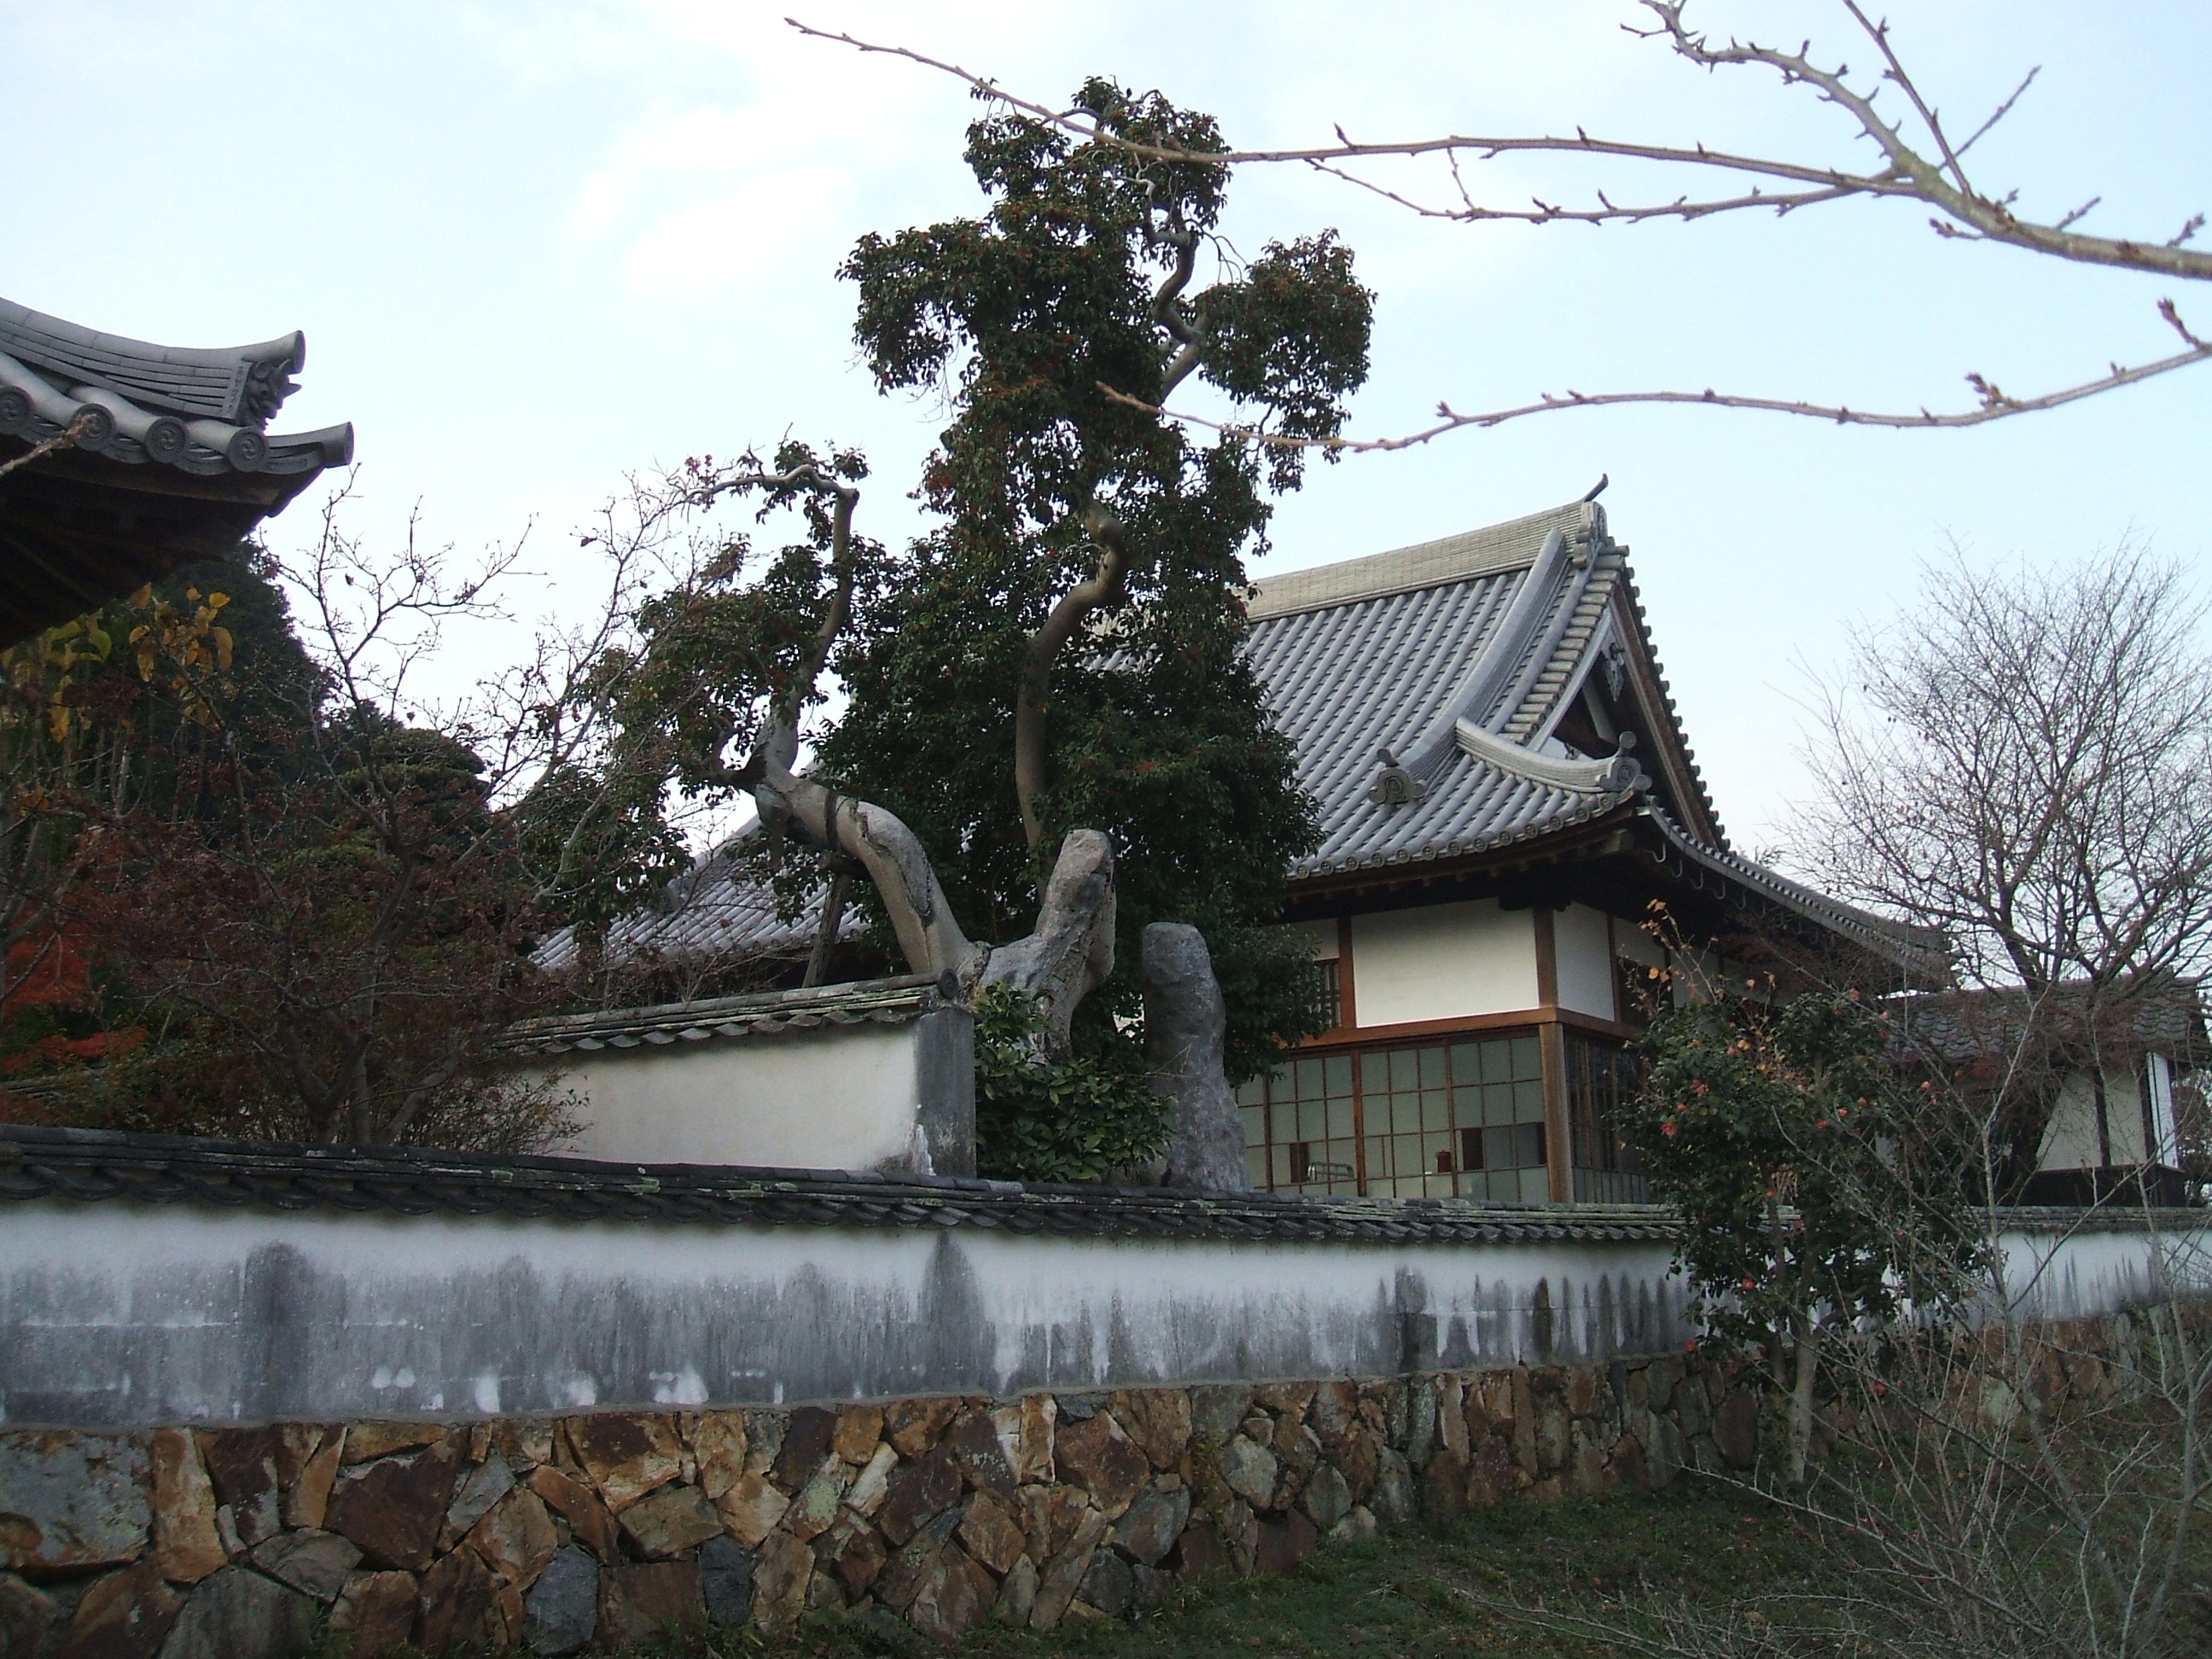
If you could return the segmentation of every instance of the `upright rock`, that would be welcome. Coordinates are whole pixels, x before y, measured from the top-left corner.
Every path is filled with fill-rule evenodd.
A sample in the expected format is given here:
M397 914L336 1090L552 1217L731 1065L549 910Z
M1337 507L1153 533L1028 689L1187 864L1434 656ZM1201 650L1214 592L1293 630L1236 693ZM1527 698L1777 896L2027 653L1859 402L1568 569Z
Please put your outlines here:
M1194 926L1160 921L1146 927L1141 945L1148 1062L1153 1090L1176 1101L1176 1127L1164 1178L1168 1185L1218 1190L1248 1190L1242 1117L1223 1068L1225 1008L1203 935Z

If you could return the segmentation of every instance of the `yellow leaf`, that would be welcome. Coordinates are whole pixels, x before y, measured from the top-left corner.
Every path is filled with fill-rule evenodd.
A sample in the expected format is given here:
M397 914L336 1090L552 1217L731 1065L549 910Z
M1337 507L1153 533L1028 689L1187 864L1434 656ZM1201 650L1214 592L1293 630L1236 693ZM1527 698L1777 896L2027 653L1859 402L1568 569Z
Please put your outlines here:
M155 654L151 648L142 646L137 653L137 665L143 678L150 680L155 665Z
M208 597L208 603L210 609L218 611L231 602L230 596L221 592L211 592Z
M219 626L212 629L211 634L216 647L217 662L222 670L227 672L232 667L234 646L232 636L228 630Z
M143 609L151 602L152 591L149 583L131 594L125 603L132 609Z

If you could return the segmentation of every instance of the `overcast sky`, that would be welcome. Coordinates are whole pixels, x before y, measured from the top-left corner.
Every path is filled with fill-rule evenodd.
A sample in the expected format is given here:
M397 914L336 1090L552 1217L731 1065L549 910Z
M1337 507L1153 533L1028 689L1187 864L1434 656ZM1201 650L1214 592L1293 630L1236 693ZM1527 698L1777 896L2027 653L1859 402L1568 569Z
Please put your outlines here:
M536 524L544 605L587 605L592 568L565 532L627 471L799 434L865 445L878 467L863 521L887 540L912 530L908 490L942 411L876 396L850 344L853 295L833 271L856 237L977 210L959 155L971 101L941 76L794 35L782 15L948 57L1050 100L1099 71L1213 112L1240 146L1319 141L1340 121L1358 137L1570 129L1863 162L1840 115L1746 73L1710 78L1621 32L1629 1L898 5L874 0L379 0L374 5L0 0L0 102L16 136L0 229L0 295L94 326L169 344L230 344L304 327L311 358L280 428L354 421L361 465L356 529L391 539L418 501L427 535L471 548ZM1563 414L1323 468L1279 512L1265 573L1353 556L1526 514L1580 495L1602 473L1698 757L1736 842L1756 849L1788 818L1804 677L1838 665L1850 623L1888 617L1953 537L1977 560L2074 557L2134 532L2180 559L2203 560L2212 502L2205 448L2211 368L2066 409L1961 434L1869 433L1759 415L1667 409ZM1364 434L1418 427L1438 399L1480 409L1552 391L1708 386L1877 407L1960 404L1968 369L2025 394L2172 349L2153 305L2171 291L2202 331L2212 325L2212 293L1937 239L1910 205L1602 230L1429 222L1331 179L1286 168L1237 180L1228 228L1238 247L1336 226L1379 295L1374 377L1354 406ZM1895 0L1896 40L1945 112L1970 126L2038 64L2041 80L1976 155L1983 177L2046 217L2102 195L2084 228L2164 240L2212 201L2212 5L2133 0ZM1620 171L1518 161L1476 169L1474 189L1493 199L1665 191ZM1839 8L1808 3L1711 5L1706 20L1862 60ZM311 532L307 501L270 528L280 550Z

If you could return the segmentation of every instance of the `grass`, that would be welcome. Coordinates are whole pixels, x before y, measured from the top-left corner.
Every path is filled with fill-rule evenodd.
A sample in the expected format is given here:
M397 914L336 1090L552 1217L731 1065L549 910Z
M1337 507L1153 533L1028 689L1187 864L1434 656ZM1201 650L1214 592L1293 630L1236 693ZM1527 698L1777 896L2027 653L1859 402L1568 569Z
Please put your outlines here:
M1329 1548L1288 1579L1220 1582L1180 1590L1162 1610L1139 1622L1069 1620L1049 1636L988 1626L971 1633L955 1653L1030 1659L1075 1655L1117 1659L1212 1653L1277 1656L1371 1655L1379 1659L1527 1659L1531 1654L1582 1659L1615 1651L1599 1641L1531 1627L1486 1607L1486 1598L1588 1607L1623 1592L1725 1612L1763 1595L1816 1589L1809 1537L1780 1510L1716 1483L1686 1480L1661 1494L1576 1503L1549 1509L1506 1504L1440 1528L1398 1531L1366 1544ZM865 1659L945 1651L912 1632L817 1614L797 1632L775 1643L744 1631L681 1650L689 1653L800 1659Z

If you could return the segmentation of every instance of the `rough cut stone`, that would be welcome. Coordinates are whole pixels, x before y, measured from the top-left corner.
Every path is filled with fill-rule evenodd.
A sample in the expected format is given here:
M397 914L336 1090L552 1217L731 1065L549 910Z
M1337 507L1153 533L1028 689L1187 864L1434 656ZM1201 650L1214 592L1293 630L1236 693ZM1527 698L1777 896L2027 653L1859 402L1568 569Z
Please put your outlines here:
M962 1417L947 1434L945 1443L950 1446L961 1466L966 1484L973 1488L988 1489L1011 1498L1018 1484L1012 1466L1001 1443L997 1427L989 1413L976 1411Z
M856 1519L843 1521L814 1547L817 1567L832 1572L849 1598L865 1594L882 1572L889 1553L875 1530Z
M1024 1529L1028 1537L1030 1555L1036 1561L1049 1561L1073 1534L1091 1510L1087 1497L1080 1489L1062 1486L1024 1488L1019 1494Z
M621 1513L620 1527L638 1554L648 1559L670 1559L723 1532L721 1519L703 1492L693 1486L666 1486Z
M255 1547L249 1559L257 1570L326 1605L335 1601L362 1559L362 1552L350 1540L332 1532L306 1530L283 1534Z
M832 1452L838 1421L836 1413L817 1407L805 1407L793 1413L787 1427L784 1440L770 1474L777 1485L794 1495Z
M1333 1454L1344 1437L1358 1422L1358 1395L1356 1385L1347 1381L1339 1380L1320 1383L1308 1408L1307 1419L1325 1448Z
M994 1614L999 1623L1012 1628L1024 1628L1030 1624L1034 1610L1039 1580L1036 1568L1029 1556L1024 1553L1005 1577Z
M779 1411L752 1411L746 1413L746 1429L749 1443L744 1473L766 1476L773 1467L781 1450L788 1414Z
M421 1422L374 1421L353 1423L347 1427L342 1462L347 1464L370 1462L400 1452L408 1451L437 1443L447 1436L444 1425Z
M944 1543L908 1607L907 1618L917 1629L943 1643L952 1644L981 1622L990 1609L997 1589L993 1580L955 1544Z
M58 1604L51 1597L13 1575L0 1575L0 1655L10 1659L40 1659L59 1612Z
M535 1653L554 1659L575 1651L590 1643L597 1627L599 1591L599 1566L589 1553L573 1543L556 1552L525 1597L525 1628Z
M1113 1551L1102 1549L1095 1553L1077 1593L1079 1601L1114 1617L1127 1613L1134 1597L1134 1583L1128 1564Z
M1364 1500L1373 1489L1379 1470L1380 1445L1374 1432L1364 1422L1352 1424L1334 1447L1334 1462L1355 1500Z
M1711 1435L1722 1457L1730 1468L1747 1471L1756 1464L1758 1451L1759 1401L1749 1390L1738 1389L1729 1395L1714 1418Z
M899 1401L887 1407L884 1434L902 1457L917 1459L933 1444L939 1434L961 1408L962 1401L957 1398Z
M283 1438L277 1427L204 1431L198 1439L219 1506L228 1509L240 1540L248 1549L275 1536L281 1530L279 1462Z
M1189 1392L1193 1433L1218 1447L1225 1445L1249 1410L1253 1392L1249 1386L1232 1384L1211 1384L1193 1388Z
M400 1571L356 1573L349 1577L332 1610L329 1627L334 1632L349 1637L348 1659L372 1659L407 1644L412 1634L417 1611L418 1584L413 1575Z
M447 1513L445 1524L451 1536L465 1536L491 1508L514 1488L515 1481L502 1455L493 1450L478 1464L460 1474Z
M1037 1595L1030 1622L1033 1628L1049 1632L1065 1617L1090 1567L1091 1559L1109 1528L1107 1519L1096 1510L1086 1510L1073 1536L1048 1562L1040 1574Z
M85 1568L131 1561L144 1550L150 1518L146 1452L137 1438L61 1431L18 1431L0 1434L0 1547L6 1567L18 1571Z
M532 1471L528 1488L568 1522L574 1538L603 1562L612 1564L618 1557L616 1522L594 1492L577 1480L548 1463Z
M1218 1531L1211 1516L1194 1516L1185 1527L1166 1563L1181 1577L1194 1579L1224 1573L1229 1568L1229 1559Z
M753 1553L726 1536L718 1536L702 1545L698 1558L701 1588L707 1616L710 1623L731 1626L744 1625L750 1617L755 1559Z
M922 1525L957 1502L963 1488L960 1470L951 1449L941 1446L915 1463L896 1472L890 1479L887 1498L878 1515L878 1526L892 1547L903 1546Z
M1113 1527L1112 1541L1115 1547L1146 1566L1156 1566L1169 1554L1189 1516L1191 1500L1187 1489L1170 1492L1149 1492L1138 1498Z
M556 1425L551 1420L505 1419L497 1425L493 1441L520 1478L541 1465L553 1461Z
M1089 1420L1061 1429L1056 1436L1056 1462L1062 1480L1080 1483L1109 1519L1119 1516L1150 1479L1151 1468L1144 1455L1124 1434L1109 1413L1102 1411Z
M1255 1570L1269 1576L1285 1576L1310 1557L1318 1546L1318 1535L1310 1520L1295 1510L1279 1521L1259 1521L1255 1547Z
M744 1475L750 1445L743 1414L734 1410L702 1413L691 1430L690 1443L697 1470L698 1483L710 1500L720 1500Z
M155 1431L152 1437L153 1497L151 1519L154 1544L163 1578L175 1583L193 1584L228 1563L228 1557L215 1525L216 1501L191 1431L171 1428Z
M1004 1576L1026 1552L1026 1539L1016 1516L1001 1499L986 1492L978 1494L968 1505L957 1534L970 1555L996 1575Z
M814 1569L814 1555L809 1546L785 1533L773 1534L760 1551L754 1567L752 1614L754 1621L773 1631L787 1628L804 1612L806 1590Z
M1404 1457L1393 1449L1383 1448L1378 1455L1378 1468L1370 1505L1380 1518L1395 1523L1412 1520L1414 1508L1411 1472Z
M535 1492L524 1486L509 1492L471 1529L465 1541L506 1583L525 1589L533 1583L562 1545L548 1507Z
M1224 1071L1223 1048L1226 1024L1225 1006L1202 933L1188 923L1155 922L1144 927L1141 946L1146 1060L1152 1091L1175 1101L1175 1121L1164 1180L1171 1186L1224 1191L1249 1189L1241 1110Z
M283 1483L280 1498L280 1515L285 1527L296 1528L321 1528L325 1525L327 1503L340 1468L346 1431L343 1425L321 1428L313 1425L285 1425L283 1443L285 1454L279 1468Z
M1350 1543L1364 1541L1376 1536L1378 1530L1376 1518L1371 1511L1364 1506L1355 1506L1328 1534L1332 1542Z
M1317 1528L1325 1533L1334 1528L1350 1510L1353 1500L1347 1483L1335 1467L1325 1463L1317 1468L1306 1482L1300 1504Z
M1058 1413L1057 1403L1050 1395L1030 1395L1015 1404L1000 1407L991 1414L1004 1455L1018 1484L1030 1484L1053 1480L1055 1423Z
M487 1645L500 1583L474 1552L459 1549L443 1557L421 1577L417 1645L429 1654L444 1654L449 1648Z
M836 1518L850 1468L833 1451L826 1454L814 1474L803 1485L787 1511L782 1524L786 1529L803 1540L809 1540L824 1532Z
M842 1461L857 1467L869 1462L882 1435L885 1413L881 1407L871 1406L848 1406L839 1410L832 1446Z
M150 1559L97 1581L79 1600L56 1659L149 1659L161 1646L182 1610L183 1601L161 1578L157 1564Z
M1241 1433L1230 1439L1221 1455L1222 1477L1231 1490L1255 1508L1265 1508L1273 1498L1279 1468L1274 1455Z
M458 1449L444 1442L408 1457L385 1460L371 1464L343 1480L332 1493L326 1517L327 1527L352 1539L374 1566L419 1571L429 1563L451 1497L458 1459Z
M887 1443L878 1443L866 1464L858 1473L843 1497L846 1505L861 1516L873 1516L887 1497L889 1476L898 1462L897 1452Z
M313 1601L267 1577L235 1565L212 1575L195 1589L161 1650L161 1659L291 1659L312 1640L317 1617Z
M1140 1389L1118 1393L1109 1404L1112 1416L1157 1471L1171 1471L1179 1468L1192 1435L1193 1417L1188 1396L1182 1389Z
M705 1612L699 1568L695 1560L626 1564L610 1570L596 1636L603 1647L632 1647L652 1638L696 1632L704 1626Z
M728 1530L748 1547L758 1547L777 1526L791 1501L763 1474L747 1474L716 1503L717 1512Z
M674 1421L664 1414L608 1413L568 1419L567 1433L570 1449L611 1510L617 1514L650 1492L680 1477L685 1453Z

